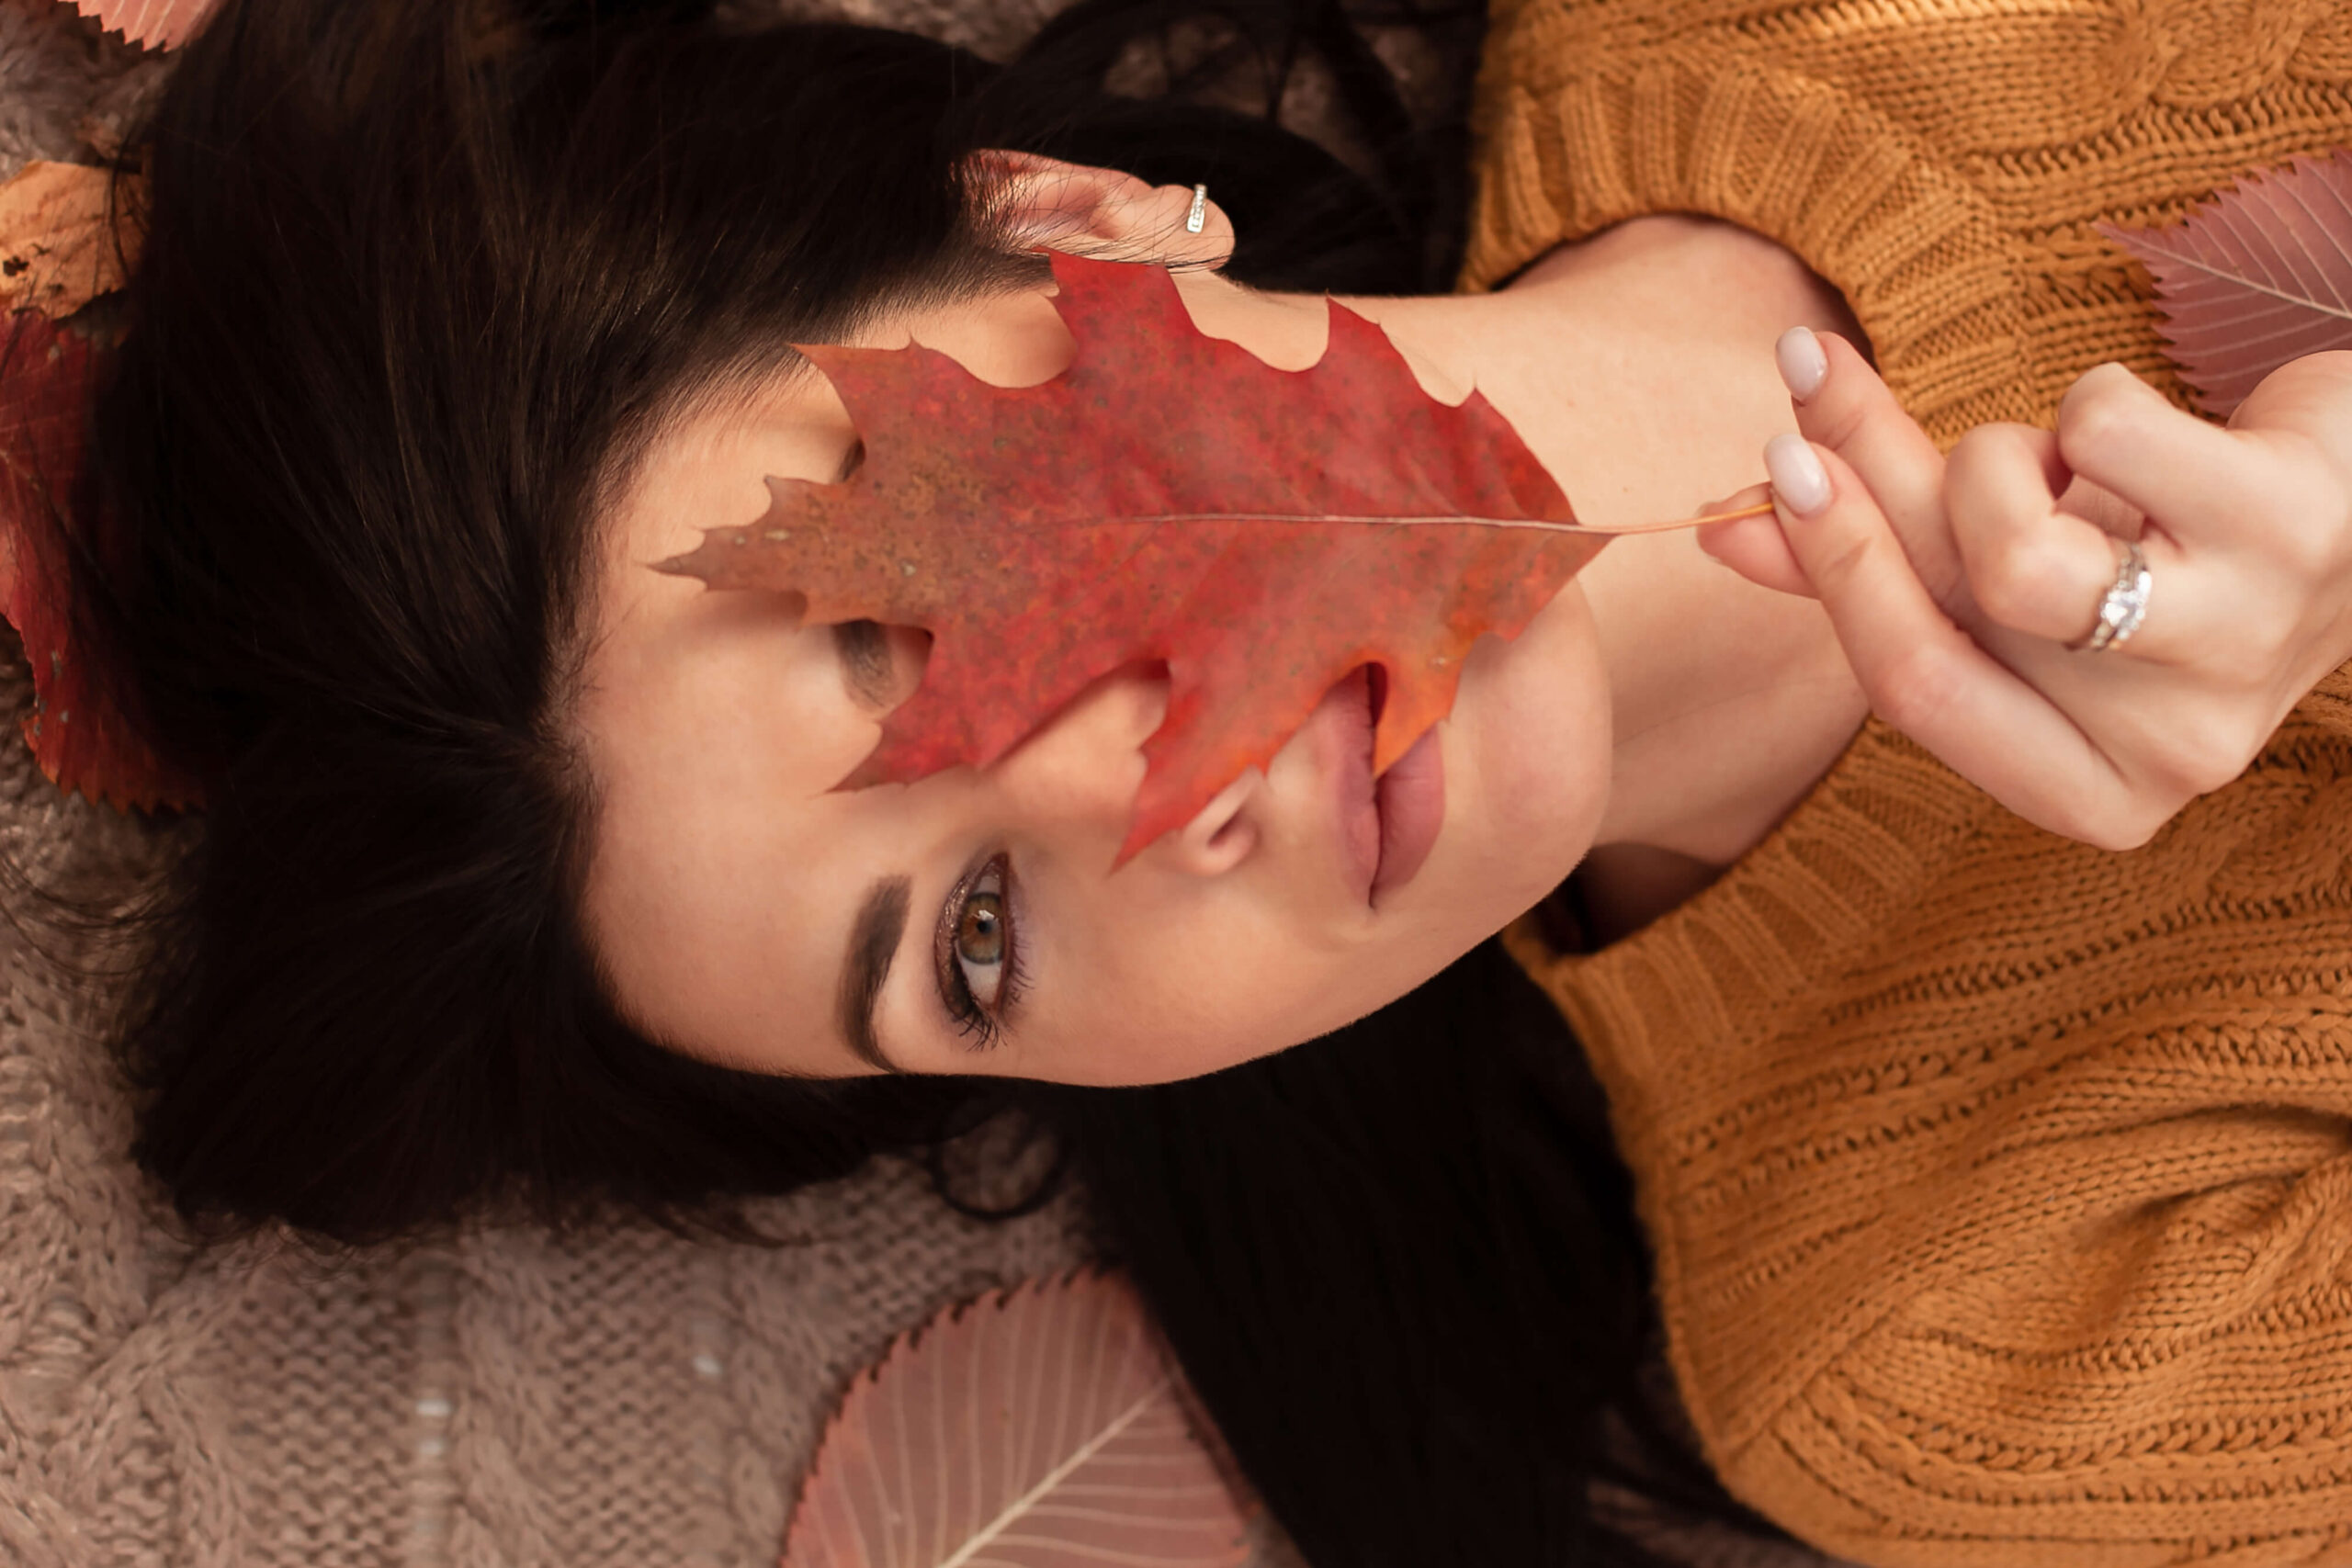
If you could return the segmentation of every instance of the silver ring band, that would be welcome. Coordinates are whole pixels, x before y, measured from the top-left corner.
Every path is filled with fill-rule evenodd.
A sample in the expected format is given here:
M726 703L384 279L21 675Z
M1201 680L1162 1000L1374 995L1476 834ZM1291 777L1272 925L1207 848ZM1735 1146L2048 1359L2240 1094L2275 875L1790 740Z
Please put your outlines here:
M2143 548L2137 541L2117 540L2122 547L2116 576L2098 606L2097 624L2087 637L2068 647L2075 649L2099 651L2119 648L2137 631L2145 616L2152 588L2152 577Z

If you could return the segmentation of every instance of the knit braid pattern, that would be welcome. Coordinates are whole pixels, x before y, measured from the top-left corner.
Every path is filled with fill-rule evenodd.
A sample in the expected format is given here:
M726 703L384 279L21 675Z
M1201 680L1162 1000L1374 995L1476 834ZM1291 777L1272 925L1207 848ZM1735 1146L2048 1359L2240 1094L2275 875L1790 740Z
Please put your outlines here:
M1909 743L1875 724L1791 819L1720 883L1634 937L1587 957L1549 953L1532 923L1513 929L1513 949L1566 1010L1600 1069L1652 1239L1676 1378L1712 1460L1736 1493L1804 1539L1871 1565L2352 1562L2352 671L2315 693L2237 785L2196 803L2143 851L2113 856L2041 832L2010 816Z
M2352 141L2352 7L2330 0L1498 0L1477 101L1480 170L1464 284L1492 288L1553 247L1632 217L1669 210L1715 215L1782 243L1842 293L1871 338L1890 387L1941 445L1987 420L2050 423L2060 395L2084 368L2111 359L2180 396L2157 335L2146 274L2094 225L2169 221L2242 174Z

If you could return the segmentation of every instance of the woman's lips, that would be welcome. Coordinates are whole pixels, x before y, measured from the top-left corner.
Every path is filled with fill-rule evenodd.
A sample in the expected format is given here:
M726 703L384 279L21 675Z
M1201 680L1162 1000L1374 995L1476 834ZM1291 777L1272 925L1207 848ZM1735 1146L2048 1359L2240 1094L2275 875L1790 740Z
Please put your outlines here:
M1372 772L1374 731L1381 700L1380 685L1368 669L1360 668L1333 688L1325 700L1343 735L1337 761L1338 826L1346 855L1357 872L1363 897L1372 902L1408 882L1425 862L1442 825L1444 807L1443 756L1433 727L1376 781Z
M1445 786L1443 755L1434 724L1379 778L1376 791L1380 822L1379 861L1370 889L1374 902L1408 882L1425 862L1443 824Z

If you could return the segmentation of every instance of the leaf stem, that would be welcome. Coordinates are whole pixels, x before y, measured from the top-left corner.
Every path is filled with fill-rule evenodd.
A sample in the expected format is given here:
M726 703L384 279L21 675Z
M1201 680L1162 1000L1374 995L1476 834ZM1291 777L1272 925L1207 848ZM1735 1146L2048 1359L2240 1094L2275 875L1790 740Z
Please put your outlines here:
M1598 525L1529 519L1493 518L1455 514L1404 515L1317 513L1300 514L1272 514L1262 513L1208 513L1129 515L1114 521L1144 524L1222 522L1245 517L1253 522L1272 523L1386 525L1397 526L1478 525L1496 527L1602 536L1659 533L1772 514L1772 503L1764 502L1728 512L1707 513L1687 518L1617 525Z

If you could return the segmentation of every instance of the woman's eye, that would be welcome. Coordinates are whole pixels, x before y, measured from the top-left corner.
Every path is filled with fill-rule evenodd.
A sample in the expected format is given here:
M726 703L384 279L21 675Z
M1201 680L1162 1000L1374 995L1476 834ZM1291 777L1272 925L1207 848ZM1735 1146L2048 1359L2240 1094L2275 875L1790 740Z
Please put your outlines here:
M979 1049L995 1043L1003 1017L1013 1006L1022 986L1011 869L1001 852L976 870L952 893L942 913L938 950L939 987L949 1011Z
M955 949L956 963L974 998L980 1006L993 1010L998 1000L1008 944L1005 913L1001 892L976 889L967 896L958 915Z

